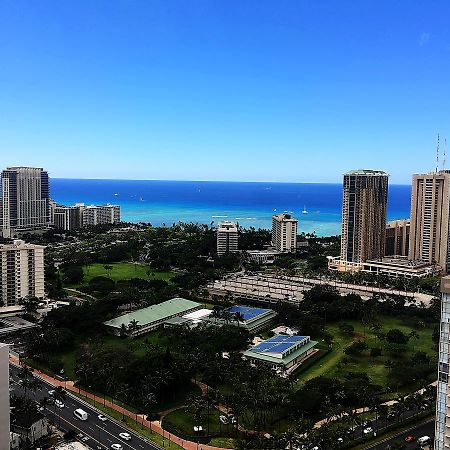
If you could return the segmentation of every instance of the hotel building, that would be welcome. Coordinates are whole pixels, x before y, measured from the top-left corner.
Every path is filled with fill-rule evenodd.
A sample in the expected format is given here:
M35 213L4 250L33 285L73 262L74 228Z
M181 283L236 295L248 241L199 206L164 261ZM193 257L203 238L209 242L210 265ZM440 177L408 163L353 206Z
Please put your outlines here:
M22 298L29 296L40 298L45 298L44 281L44 251L45 247L40 245L27 244L23 241L14 239L13 243L0 245L0 299L5 306L12 306L17 305Z
M432 265L439 265L443 272L448 273L450 268L449 238L450 216L450 171L437 171L432 173L412 175L411 218L409 252L409 259L424 261Z
M79 204L82 208L82 226L91 226L103 224L116 224L120 222L120 206L116 205L106 204L108 205L94 205L86 206Z
M73 206L67 206L54 204L52 207L52 222L56 230L68 231L75 230L81 228L82 223L83 205L77 204Z
M234 222L228 221L223 221L219 223L217 230L217 255L221 256L238 251L238 231L237 226Z
M390 256L408 256L409 252L410 226L410 220L395 220L387 223L386 226L385 251L385 255Z
M290 214L284 213L282 214L274 215L272 219L272 243L276 250L280 252L296 252L297 242L298 221Z
M50 221L49 192L49 180L48 173L41 168L23 167L9 167L2 171L0 187L1 192L0 211L0 226L3 237L11 237L21 232L31 232L48 228Z
M388 174L382 171L368 170L355 170L344 174L343 188L341 252L339 263L339 270L360 270L363 263L368 260L381 259L385 253L386 218L388 184Z

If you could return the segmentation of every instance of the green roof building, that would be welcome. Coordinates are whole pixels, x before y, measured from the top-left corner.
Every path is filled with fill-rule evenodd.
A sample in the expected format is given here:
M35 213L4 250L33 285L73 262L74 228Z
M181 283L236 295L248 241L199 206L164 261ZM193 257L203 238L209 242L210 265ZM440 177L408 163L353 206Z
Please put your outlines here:
M244 356L255 363L260 363L270 365L277 373L289 375L299 368L305 360L318 351L315 348L317 341L311 341L309 336L293 336L278 334L264 341L244 352Z
M110 330L110 331L118 336L125 327L127 334L131 336L139 336L162 326L167 320L184 315L197 310L201 308L201 304L182 298L173 298L173 299L119 316L104 323Z

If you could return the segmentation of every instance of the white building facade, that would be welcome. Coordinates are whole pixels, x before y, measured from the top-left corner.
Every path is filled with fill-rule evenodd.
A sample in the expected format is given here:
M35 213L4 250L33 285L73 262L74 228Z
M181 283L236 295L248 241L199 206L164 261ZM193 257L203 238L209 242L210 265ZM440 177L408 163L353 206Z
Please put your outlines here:
M286 213L275 215L272 218L272 243L276 250L280 252L292 252L296 250L297 244L298 221L290 214Z
M446 276L441 279L441 312L438 365L438 378L436 408L435 439L434 449L439 450L450 449L450 435L449 431L450 425L450 387L449 376L450 354L450 276Z
M40 298L45 298L44 252L45 246L28 244L21 240L14 240L12 244L6 244L0 245L0 298L5 306L12 306L17 305L22 298L29 296Z
M102 224L116 224L120 222L120 206L107 204L108 205L98 205L82 206L82 226L92 226Z
M219 223L217 231L217 252L219 256L221 256L238 251L238 230L237 226L234 222L228 221L223 221Z

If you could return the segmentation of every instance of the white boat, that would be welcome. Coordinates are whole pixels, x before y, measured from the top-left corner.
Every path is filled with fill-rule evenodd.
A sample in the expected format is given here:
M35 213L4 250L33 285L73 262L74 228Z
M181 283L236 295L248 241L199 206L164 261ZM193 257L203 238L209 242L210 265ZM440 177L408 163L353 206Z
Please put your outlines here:
M303 210L302 213L303 214L308 214L308 212L306 208L306 205L305 205Z

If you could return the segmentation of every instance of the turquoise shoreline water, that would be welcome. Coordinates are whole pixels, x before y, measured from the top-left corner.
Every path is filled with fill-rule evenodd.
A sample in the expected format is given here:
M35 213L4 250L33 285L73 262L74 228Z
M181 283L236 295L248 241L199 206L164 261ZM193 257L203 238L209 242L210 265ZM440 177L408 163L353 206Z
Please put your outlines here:
M170 225L179 221L210 224L226 219L236 221L244 227L271 228L271 218L274 213L289 211L299 220L299 231L316 232L319 236L340 234L341 220L342 184L309 183L263 183L183 181L99 180L73 179L51 179L51 195L58 203L67 204L82 202L89 204L115 203L121 206L122 220L132 222L149 222L155 225ZM410 196L411 187L406 185L390 185L389 190L388 219L409 218ZM305 207L308 214L301 213Z

